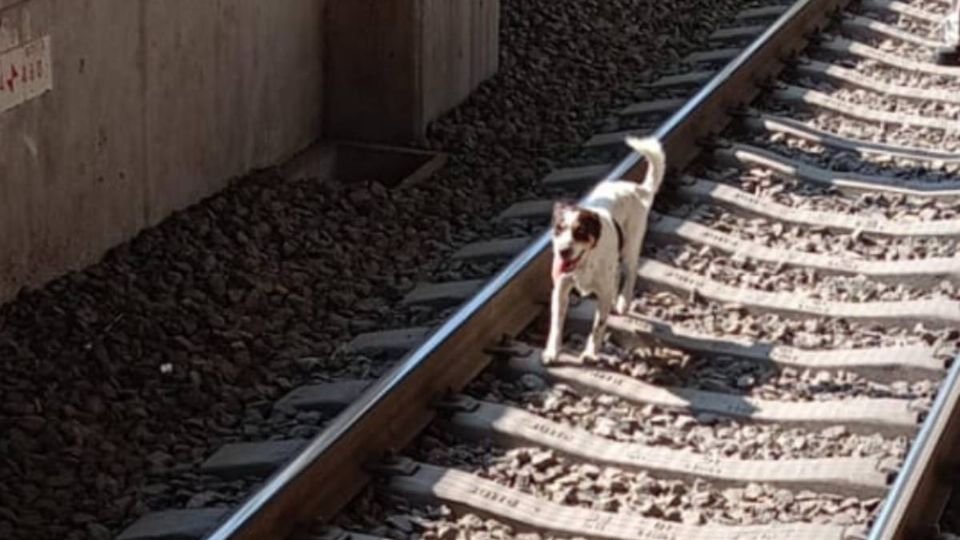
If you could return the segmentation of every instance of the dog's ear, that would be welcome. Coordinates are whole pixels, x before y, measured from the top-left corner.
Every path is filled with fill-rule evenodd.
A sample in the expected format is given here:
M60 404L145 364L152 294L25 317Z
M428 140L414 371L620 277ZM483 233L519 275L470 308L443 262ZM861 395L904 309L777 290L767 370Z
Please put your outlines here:
M552 218L555 225L560 223L562 219L564 213L571 208L571 205L563 202L555 202L553 209L553 214Z

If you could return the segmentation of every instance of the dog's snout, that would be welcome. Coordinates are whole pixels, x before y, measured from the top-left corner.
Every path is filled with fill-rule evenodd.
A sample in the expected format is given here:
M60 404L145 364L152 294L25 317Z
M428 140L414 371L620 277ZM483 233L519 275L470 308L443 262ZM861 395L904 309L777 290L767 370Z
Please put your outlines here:
M570 248L567 248L560 250L560 257L563 259L570 259L572 255L573 250Z

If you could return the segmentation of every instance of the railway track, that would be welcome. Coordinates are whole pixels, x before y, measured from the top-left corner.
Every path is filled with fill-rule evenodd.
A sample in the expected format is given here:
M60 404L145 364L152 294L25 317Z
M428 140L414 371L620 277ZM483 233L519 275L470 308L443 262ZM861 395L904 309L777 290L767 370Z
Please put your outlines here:
M578 197L603 178L642 178L645 165L621 144L626 133L653 132L666 147L671 173L657 201L641 263L638 295L629 314L611 319L609 341L597 365L579 365L572 359L546 369L539 361L549 289L549 238L538 234L549 217L552 200L527 201L501 214L505 236L466 246L454 256L454 263L474 270L475 280L419 285L406 299L411 304L460 307L438 329L402 328L361 337L354 346L406 352L391 371L362 392L321 434L294 453L273 451L275 474L205 537L211 540L282 538L361 538L383 534L358 512L336 521L354 532L325 527L370 481L383 506L411 501L440 504L544 535L634 539L828 539L915 540L935 537L957 451L960 364L954 363L960 319L959 258L960 70L929 63L946 2L801 0L749 9L712 37L715 48L694 54L650 85L650 99L622 110L613 129L587 140L583 164L549 174L543 182L561 197ZM424 519L395 526L426 537L453 538ZM304 387L287 400L292 407L309 407L330 397ZM570 331L581 332L593 313L587 299L571 313ZM263 449L256 455L233 457L235 467L262 460ZM492 278L485 271L509 260Z

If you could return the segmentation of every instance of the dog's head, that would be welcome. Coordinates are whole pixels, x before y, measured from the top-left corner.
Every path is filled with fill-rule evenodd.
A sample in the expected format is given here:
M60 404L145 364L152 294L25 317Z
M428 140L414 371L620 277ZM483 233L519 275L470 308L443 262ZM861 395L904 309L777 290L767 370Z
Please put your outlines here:
M600 219L597 213L578 206L561 203L555 203L553 217L552 240L554 253L553 268L553 277L555 281L562 275L573 272L587 253L595 247L600 236L602 230Z

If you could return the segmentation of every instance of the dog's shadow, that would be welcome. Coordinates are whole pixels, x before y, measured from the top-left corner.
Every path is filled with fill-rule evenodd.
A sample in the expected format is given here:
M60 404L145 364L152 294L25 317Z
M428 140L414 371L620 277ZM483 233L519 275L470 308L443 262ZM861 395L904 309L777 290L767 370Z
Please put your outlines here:
M608 358L615 358L607 367L625 372L634 371L631 375L642 377L645 381L662 386L747 397L756 389L775 382L782 369L771 357L776 345L772 343L751 343L749 356L729 351L729 342L719 338L695 337L690 334L676 335L673 326L634 314L611 319L609 338L605 349L616 353Z
M564 350L565 354L557 365L587 367L616 372L636 379L641 382L658 386L686 399L690 393L710 393L712 397L726 401L738 400L737 411L754 408L745 399L754 394L755 389L775 382L780 373L780 366L769 357L775 344L752 344L750 359L732 354L710 354L711 340L686 349L672 345L680 337L672 335L672 327L664 323L654 323L635 314L623 316L612 315L608 322L607 335L598 358L584 361L579 355L591 326L596 303L590 298L579 298L572 301L565 329ZM664 339L651 339L652 334ZM762 349L762 354L757 354L758 347ZM712 394L723 394L723 398Z
M839 399L855 389L862 380L832 373L827 377L777 359L790 344L746 337L736 338L676 331L680 328L633 312L626 316L612 316L608 325L607 338L597 359L587 362L586 367L619 373L665 390L690 403L691 412L699 412L692 401L703 400L716 404L718 409L732 411L733 416L749 418L758 412L755 401L815 401ZM568 325L571 336L565 341L568 365L582 365L577 357L590 324L587 314L593 314L593 302L588 298L581 301ZM880 391L875 397L885 397L887 392Z

